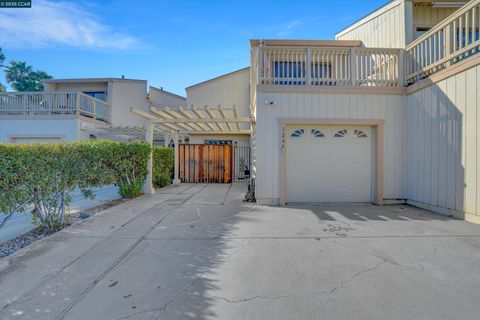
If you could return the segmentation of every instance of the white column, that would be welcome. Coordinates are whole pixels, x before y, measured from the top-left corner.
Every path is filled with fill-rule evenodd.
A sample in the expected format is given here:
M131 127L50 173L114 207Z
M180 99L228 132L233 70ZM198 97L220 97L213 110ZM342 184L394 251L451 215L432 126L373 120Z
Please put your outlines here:
M174 146L174 177L173 184L180 184L181 182L179 178L179 145L178 147L179 141L178 132L176 132L173 134Z
M155 190L153 186L153 149L152 151L148 161L147 172L147 176L144 188L144 193L147 194L155 194ZM154 124L149 122L147 125L146 136L146 142L153 148L153 142Z
M167 147L169 146L170 142L170 135L165 135L164 138L164 146Z

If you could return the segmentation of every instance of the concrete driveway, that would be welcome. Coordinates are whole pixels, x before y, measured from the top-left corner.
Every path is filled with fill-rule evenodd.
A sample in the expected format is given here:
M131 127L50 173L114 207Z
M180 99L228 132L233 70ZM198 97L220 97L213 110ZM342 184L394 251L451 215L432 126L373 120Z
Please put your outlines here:
M79 225L74 226L36 243L32 247L0 261L0 319L293 319L478 319L480 312L480 226L452 219L407 206L333 205L277 207L262 207L242 203L244 185L182 185L169 188L154 196L145 196L110 209Z

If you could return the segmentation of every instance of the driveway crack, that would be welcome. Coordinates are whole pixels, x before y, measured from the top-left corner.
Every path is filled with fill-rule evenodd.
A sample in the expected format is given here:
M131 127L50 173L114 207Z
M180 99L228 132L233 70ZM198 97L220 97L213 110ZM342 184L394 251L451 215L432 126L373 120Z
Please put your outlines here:
M240 299L236 299L234 300L223 297L208 295L207 297L211 298L216 299L222 300L228 303L232 303L232 304L248 302L254 300L260 299L275 300L288 298L290 297L286 295L276 296L264 296L258 295L250 297Z
M384 264L389 262L385 260L382 260L382 261L378 263L372 267L367 268L360 271L347 278L347 279L342 281L338 286L336 286L330 290L317 293L317 295L322 295L326 294L330 295L341 289L345 288L345 286L356 278L357 278L362 275L369 272L374 271Z

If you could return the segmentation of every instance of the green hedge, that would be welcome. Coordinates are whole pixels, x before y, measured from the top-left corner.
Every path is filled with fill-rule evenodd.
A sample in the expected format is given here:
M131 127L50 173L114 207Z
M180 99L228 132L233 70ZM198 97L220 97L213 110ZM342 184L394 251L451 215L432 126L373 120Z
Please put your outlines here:
M53 144L38 144L24 145L0 144L0 212L5 213L8 217L17 211L25 211L27 207L34 206L33 219L36 224L51 230L58 228L64 223L65 209L71 201L71 193L78 186L86 197L93 197L92 188L114 183L119 184L119 193L124 197L133 197L139 195L146 178L148 161L151 149L149 145L144 143L126 143L106 141L86 141L84 142L72 142Z
M153 183L155 187L163 187L172 183L172 173L174 165L174 149L167 147L154 147L153 152Z

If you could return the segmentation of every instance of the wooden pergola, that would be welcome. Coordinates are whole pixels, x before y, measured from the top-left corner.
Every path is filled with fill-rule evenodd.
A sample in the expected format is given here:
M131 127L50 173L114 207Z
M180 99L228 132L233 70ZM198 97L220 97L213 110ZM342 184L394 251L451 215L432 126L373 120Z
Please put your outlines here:
M236 105L229 107L218 106L214 107L206 106L177 107L151 106L149 112L135 107L131 108L131 112L147 120L147 124L144 132L146 141L153 146L154 135L158 132L162 132L164 136L168 135L172 137L175 145L174 160L174 184L180 183L179 176L179 161L178 144L180 135L203 134L250 134L250 128L251 118L239 116ZM152 157L149 158L147 180L145 188L145 193L150 194L154 194L154 188L152 182L152 168L153 162Z

